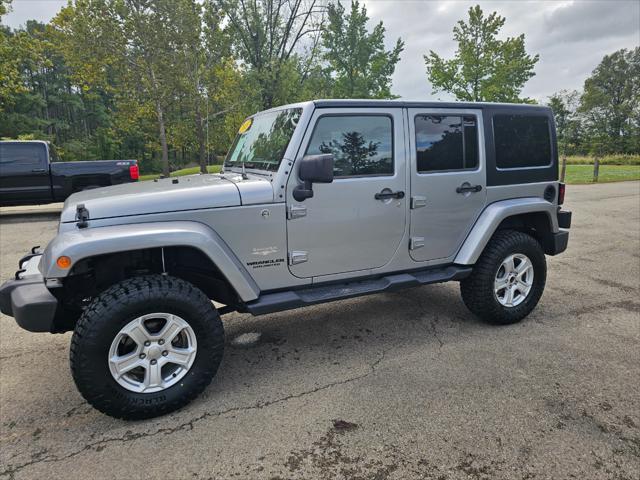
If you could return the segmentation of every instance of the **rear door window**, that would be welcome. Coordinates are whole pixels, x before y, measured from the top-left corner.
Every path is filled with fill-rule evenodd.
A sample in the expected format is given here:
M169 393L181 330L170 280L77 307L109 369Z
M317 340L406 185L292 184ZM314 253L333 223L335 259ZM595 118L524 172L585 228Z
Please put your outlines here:
M419 173L426 173L440 171L475 169L478 165L478 138L476 117L472 115L417 115L415 119L415 137L417 157L417 169Z
M549 119L545 116L535 115L494 115L493 120L496 165L498 169L512 169L534 167L545 167L552 164L552 150Z

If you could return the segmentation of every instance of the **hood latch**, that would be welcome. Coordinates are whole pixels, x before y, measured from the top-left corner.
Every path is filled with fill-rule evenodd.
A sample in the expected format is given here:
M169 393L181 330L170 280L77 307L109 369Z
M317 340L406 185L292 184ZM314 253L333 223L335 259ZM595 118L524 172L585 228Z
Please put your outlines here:
M78 204L76 208L76 213L77 227L81 229L88 227L88 220L90 219L90 215L89 211L84 204Z

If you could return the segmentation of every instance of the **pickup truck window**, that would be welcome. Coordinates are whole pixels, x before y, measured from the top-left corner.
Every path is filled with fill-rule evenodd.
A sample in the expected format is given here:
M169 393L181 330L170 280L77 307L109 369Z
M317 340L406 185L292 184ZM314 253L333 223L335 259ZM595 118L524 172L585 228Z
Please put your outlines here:
M224 167L240 167L243 163L246 168L274 171L278 169L303 109L295 108L260 114L247 120L243 123L225 160Z
M552 160L551 155L552 149L551 144L549 120L546 116L532 115L494 115L493 122L496 163L498 169L506 169L549 166Z
M419 173L427 173L437 171L444 171L474 169L478 167L478 138L476 117L471 115L460 116L430 115L417 115L415 119L415 126L417 161L417 169Z
M44 144L39 144L17 143L6 143L0 144L0 162L3 166L16 165L14 166L25 165L39 165L43 163L45 152Z
M384 115L338 116L326 115L321 117L316 124L312 137L306 151L307 155L332 153L335 159L334 177L368 176L393 175L394 170L393 147L392 135L393 131L392 119Z

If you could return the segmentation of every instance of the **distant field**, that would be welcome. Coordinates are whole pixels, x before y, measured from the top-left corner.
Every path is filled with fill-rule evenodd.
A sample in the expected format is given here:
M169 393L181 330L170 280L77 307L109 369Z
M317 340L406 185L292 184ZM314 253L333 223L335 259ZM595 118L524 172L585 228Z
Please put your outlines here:
M190 175L199 173L200 169L199 167L192 167L175 171L170 174L171 177ZM141 181L152 180L160 177L160 174L148 174L146 175L141 175L140 178ZM208 173L219 173L221 166L219 165L208 166Z
M600 165L598 183L622 181L633 180L640 180L640 165ZM593 182L593 165L572 165L568 164L567 167L565 181L569 184L587 184Z
M627 155L620 154L616 155L606 155L600 158L600 165L640 165L640 155ZM594 156L567 156L567 165L592 165L594 162Z

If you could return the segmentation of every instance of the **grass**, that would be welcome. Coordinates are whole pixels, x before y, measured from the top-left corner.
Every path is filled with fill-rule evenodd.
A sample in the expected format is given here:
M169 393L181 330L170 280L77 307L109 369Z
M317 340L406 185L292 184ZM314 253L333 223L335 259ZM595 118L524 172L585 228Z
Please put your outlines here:
M600 165L640 165L640 155L614 154L616 155L606 155L600 158ZM567 165L594 165L594 156L567 156Z
M187 168L171 172L170 176L174 177L197 174L200 170L199 166L195 167ZM160 174L149 174L145 175L140 175L140 181L152 180L158 178L160 178ZM209 173L218 173L222 167L220 165L212 165L207 167Z
M632 180L640 180L640 165L600 165L599 172L598 183L614 182ZM573 165L567 164L565 181L569 184L588 184L593 183L593 165Z

